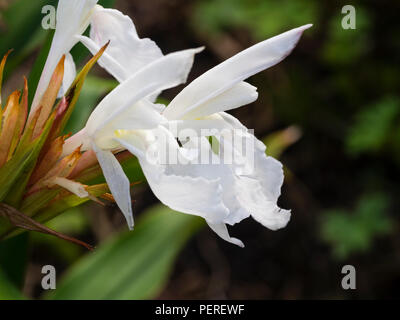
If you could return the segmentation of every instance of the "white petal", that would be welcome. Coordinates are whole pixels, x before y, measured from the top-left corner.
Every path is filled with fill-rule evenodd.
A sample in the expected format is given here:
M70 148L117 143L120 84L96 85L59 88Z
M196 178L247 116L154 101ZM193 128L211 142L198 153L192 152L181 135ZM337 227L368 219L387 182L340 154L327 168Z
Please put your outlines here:
M211 229L216 233L224 240L233 244L237 245L242 248L244 248L244 245L242 241L236 238L234 238L230 237L229 233L225 224L224 223L214 224L211 223L207 221L208 224Z
M96 5L99 0L59 0L57 9L56 32L61 34L78 35L82 34L86 29L89 25L92 12Z
M268 68L282 61L294 48L301 36L304 30L308 29L312 25L305 25L274 37L259 43L241 52L210 70L205 73L191 83L176 96L165 111L164 115L169 119L179 119L185 116L186 113L195 109L199 106L214 98L233 87L236 84L259 72ZM227 106L224 110L228 110L231 107Z
M111 151L106 151L99 149L94 143L92 147L95 152L100 165L107 183L116 202L119 207L124 215L126 219L129 229L133 229L134 221L133 222L132 204L130 192L130 183L121 166Z
M68 53L78 41L77 36L81 35L86 29L88 26L91 13L98 0L61 0L58 2L56 22L56 29L48 56L38 84L33 101L30 116L32 116L36 110L41 99L49 84L52 75L58 63L63 55Z
M228 211L222 201L222 191L218 179L214 180L209 180L201 177L193 178L189 176L180 175L178 170L173 173L166 173L162 166L156 165L151 165L144 161L140 160L141 167L146 177L146 179L152 191L162 203L174 210L189 214L200 216L211 222L218 223L222 221L226 218Z
M163 56L162 52L156 44L151 40L147 38L143 39L139 38L131 18L114 9L105 9L100 6L96 6L91 21L90 39L81 38L81 40L94 55L104 44L110 41L110 43L104 54L99 60L99 64L111 74L120 82L124 81L143 67L153 61Z
M267 196L268 200L276 202L281 193L281 189L284 179L284 174L282 164L277 160L272 157L266 155L266 146L252 134L246 133L247 128L241 124L239 120L227 113L220 113L219 115L230 125L235 129L241 129L243 133L243 138L246 139L253 140L252 144L254 145L254 163L255 161L254 169L254 173L250 176L257 177L263 187L264 193Z
M62 85L58 94L58 98L60 98L65 95L65 94L75 79L76 77L76 67L72 56L69 52L65 57L64 68L64 74L63 81Z
M242 81L232 87L228 90L198 106L185 114L182 118L185 119L196 119L200 118L217 113L221 111L233 109L237 108L241 106L246 105L255 101L258 97L257 88L243 81Z
M49 183L58 185L76 195L81 198L85 198L89 196L89 194L81 183L74 181L61 177L55 177L48 180Z
M137 138L133 138L129 134L121 136L117 139L125 148L138 157L142 169L146 177L148 183L153 192L162 203L174 210L189 214L200 216L213 223L220 223L225 219L228 213L227 209L222 202L221 194L222 190L219 184L218 178L213 180L200 177L193 177L180 173L181 166L171 167L150 161L146 156L146 150L149 146L139 144ZM171 145L177 144L174 138L170 135L167 139ZM149 137L149 141L155 141ZM155 147L158 150L163 147Z
M210 136L214 136L220 134L225 130L231 130L231 128L227 127L225 120L221 117L216 114L215 115L202 118L198 120L174 120L168 121L163 123L166 128L176 137L183 141L187 138L192 137Z
M128 108L111 121L107 123L100 129L95 132L94 138L98 146L104 149L115 149L118 145L114 139L116 130L132 130L151 129L156 128L159 124L165 120L156 110L151 102L146 99L143 99Z
M126 69L118 61L114 59L112 55L108 54L107 55L108 47L98 62L101 66L117 80L121 83L129 77L129 75ZM108 42L106 41L101 45L96 43L91 39L85 36L78 36L79 40L87 47L90 52L94 55ZM109 45L111 45L111 41Z
M222 195L224 204L229 210L229 214L224 222L232 225L241 221L250 215L265 226L272 230L276 230L285 227L290 218L290 212L279 208L276 203L283 180L283 173L282 166L279 161L265 155L265 146L251 134L247 132L247 129L240 124L236 124L231 115L230 123L228 120L226 125L235 124L234 128L244 128L244 131L235 131L236 139L243 142L237 145L240 146L245 142L250 142L250 146L254 145L254 151L239 148L224 137L219 137L220 141L220 151L218 155L213 152L209 144L205 143L200 144L201 148L202 146L200 157L209 152L209 159L213 159L208 164L204 164L199 160L197 165L192 162L192 164L182 166L181 173L193 177L203 177L207 179L219 179L220 185L223 191ZM225 159L226 154L232 154L244 160L243 164L232 161L228 163ZM192 141L192 146L187 142L184 147L196 148L199 144ZM239 158L230 158L231 160Z
M224 150L220 144L220 154L216 156L206 138L204 138L192 139L184 145L187 148L198 149L199 147L202 151L198 153L199 157L197 160L191 162L190 164L177 166L169 165L175 170L179 170L174 167L178 167L182 175L190 176L194 178L198 177L202 177L206 179L213 180L218 179L220 187L222 190L222 197L224 205L228 208L229 212L224 221L224 222L232 225L250 216L251 211L239 201L238 196L239 189L238 184L240 182L235 172L235 167L231 164L224 163L223 151ZM204 163L203 159L209 162ZM205 157L204 155L209 155Z
M108 123L112 121L136 103L146 97L156 92L176 86L186 81L189 72L193 63L194 55L202 49L190 49L169 54L155 61L143 68L127 80L122 83L103 99L91 115L86 125L89 134L93 134L99 129L103 127Z

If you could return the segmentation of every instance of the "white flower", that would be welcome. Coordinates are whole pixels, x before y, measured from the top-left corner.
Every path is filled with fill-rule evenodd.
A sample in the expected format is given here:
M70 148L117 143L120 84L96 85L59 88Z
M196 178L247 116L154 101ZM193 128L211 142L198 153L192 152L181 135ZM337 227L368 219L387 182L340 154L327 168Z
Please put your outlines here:
M276 160L265 155L265 146L258 140L236 119L224 112L255 101L258 95L255 87L245 82L247 78L280 62L293 50L303 31L312 25L307 25L287 32L258 44L238 54L205 73L190 84L174 99L166 109L157 107L151 102L159 92L185 82L193 61L193 56L200 50L186 50L163 56L158 47L150 39L139 39L131 19L117 11L96 6L92 15L90 38L79 37L93 54L110 39L110 44L99 63L122 83L106 97L93 112L83 130L68 140L64 148L65 155L83 143L83 150L94 149L110 188L131 229L133 225L129 182L112 152L116 150L127 149L138 158L149 185L161 202L175 210L203 217L214 231L225 240L243 247L242 241L229 236L226 224L235 224L250 215L265 226L274 230L284 227L290 219L290 212L279 208L276 204L283 181L282 165ZM203 128L218 129L220 133L225 129L236 134L241 139L256 146L252 154L245 154L222 134L216 134L221 146L219 154L215 154L205 137L191 137L186 141L182 140L179 131L187 127L199 133ZM219 160L230 151L245 160L241 163L198 164L200 155L204 153ZM167 159L171 152L185 160L188 164L165 163L159 160L163 150L167 150ZM177 126L177 132L169 131L170 126ZM248 172L248 167L252 167L252 171Z
M64 156L70 153L81 144L83 150L93 149L96 153L98 160L111 191L117 203L127 220L129 228L133 228L133 222L129 182L117 160L112 153L113 150L120 150L121 146L115 138L115 131L124 129L135 130L152 129L157 127L165 120L147 98L152 95L163 90L173 87L185 82L192 66L194 55L202 49L190 49L169 54L160 58L141 69L121 84L103 99L90 116L84 129L66 141L63 150Z
M64 156L70 153L77 147L82 145L82 150L94 149L107 182L116 201L127 221L129 228L133 228L133 221L129 182L112 151L124 149L115 138L115 131L126 129L133 130L152 129L157 127L161 122L165 122L165 118L161 116L159 108L151 102L161 91L178 85L185 82L193 63L194 55L203 49L194 49L175 52L164 56L159 48L152 40L139 38L132 20L117 10L104 8L98 5L93 9L90 21L90 38L79 35L79 39L94 55L106 42L111 41L98 63L115 77L121 84L102 100L93 112L82 130L66 141L63 150Z
M218 155L214 153L205 137L191 137L189 141L183 143L180 154L194 154L186 151L201 150L198 155L206 153L211 157L222 159L224 154L230 152L244 159L244 164L200 164L197 157L188 164L168 164L164 165L150 162L144 155L145 147L154 139L150 133L141 133L141 139L134 132L123 132L117 140L139 158L140 163L151 188L160 201L175 210L204 217L212 229L225 240L243 246L242 241L230 237L225 224L234 224L251 215L254 219L270 229L275 230L286 226L290 218L290 211L280 209L276 204L283 181L283 171L280 162L265 155L265 146L251 134L247 130L238 120L224 112L252 102L257 99L256 88L243 81L249 77L282 61L293 49L304 31L312 25L308 25L289 31L250 47L215 67L196 79L178 94L162 114L172 123L178 126L178 132L168 139L168 144L172 146L175 136L179 137L179 128L193 128L197 133L203 128L224 128L231 132L235 129L240 129L240 138L249 142L255 146L254 154L246 155L229 142L225 143L226 137L219 135L221 149ZM254 161L254 169L249 173L242 168L252 167Z
M60 94L65 92L74 79L76 74L75 67L72 57L69 52L79 40L79 36L87 29L92 11L98 0L59 0L56 19L56 29L45 65L41 75L33 101L30 116L34 115L34 112L39 106L40 101L49 84L51 78L55 68L63 55L66 55L64 66L64 80Z

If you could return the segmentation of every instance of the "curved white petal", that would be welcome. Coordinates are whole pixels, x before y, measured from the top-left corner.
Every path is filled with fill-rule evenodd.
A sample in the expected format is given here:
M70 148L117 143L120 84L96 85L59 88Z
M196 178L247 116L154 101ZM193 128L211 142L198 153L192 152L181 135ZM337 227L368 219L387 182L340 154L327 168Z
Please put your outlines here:
M64 71L63 82L58 94L58 98L60 98L65 95L65 94L75 79L76 77L76 68L72 55L69 53L67 53L65 58L64 65Z
M209 179L202 177L192 177L182 173L179 166L173 167L154 161L150 161L148 154L148 149L151 143L156 143L155 149L159 151L163 147L179 148L173 136L167 133L164 129L160 128L158 134L166 134L164 142L154 138L153 134L148 131L147 132L147 138L143 137L146 133L142 133L142 137L135 137L135 133L121 135L117 140L128 150L138 158L147 181L152 191L162 203L174 210L189 214L201 216L212 223L220 223L226 218L228 211L222 201L222 190L219 184L219 179ZM148 143L143 144L147 139ZM165 144L163 146L158 143Z
M228 208L229 212L223 222L233 225L250 216L251 211L239 201L238 196L239 189L238 184L240 182L235 172L235 166L231 163L226 163L223 152L224 152L223 146L220 144L220 152L217 156L213 151L208 141L205 137L196 139L192 139L183 146L193 150L201 150L198 154L198 158L191 161L191 163L184 165L169 165L169 168L173 168L175 171L179 171L181 175L189 176L194 178L198 177L202 177L206 179L213 180L219 179L219 187L222 191L222 198L224 205Z
M140 39L131 18L114 9L106 9L97 5L91 18L91 24L90 39L82 37L81 40L94 55L106 42L111 41L104 54L99 60L99 64L111 74L120 82L124 81L143 67L148 64L162 57L163 55L159 47L151 40L147 38Z
M233 244L237 245L242 248L244 248L244 245L242 241L236 238L230 237L228 230L225 224L224 223L214 224L207 221L208 224L211 229L216 233L224 240Z
M152 165L140 159L141 167L146 177L146 179L152 191L162 203L174 210L189 214L200 216L213 223L218 223L224 220L228 213L227 209L222 202L222 192L218 179L211 180L200 177L195 178L188 176L179 175L179 171L172 173L166 173L165 169L161 166L156 165Z
M179 119L184 117L186 113L196 109L198 106L202 105L233 87L236 84L261 71L266 69L282 61L294 48L301 36L304 30L308 29L312 25L307 25L294 29L259 43L239 53L208 71L196 79L181 91L173 100L163 114L169 119ZM227 110L231 107L227 106L222 110Z
M186 81L189 72L193 63L194 55L203 49L190 49L169 54L155 61L143 68L127 80L122 83L103 99L97 107L92 113L86 125L87 131L91 135L122 114L136 103L146 97L158 91L161 91L178 85Z
M106 151L99 149L93 142L92 147L96 154L99 163L102 169L104 176L114 198L118 206L121 210L126 219L129 229L133 229L134 224L133 217L132 208L132 204L130 192L130 183L121 166L111 151Z
M239 129L238 133L242 133L242 139L246 139L251 140L249 144L254 145L254 171L251 177L257 177L262 185L264 192L269 200L276 202L281 194L281 189L284 179L284 174L282 164L277 160L272 157L266 155L266 146L252 134L247 132L247 128L241 124L239 120L227 113L218 113L233 129Z
M242 81L235 85L231 88L217 96L208 100L202 104L184 114L183 119L197 119L212 115L221 111L231 110L250 103L254 102L258 97L257 88L253 86L246 82Z
M232 225L239 222L250 215L259 222L270 229L275 230L285 227L290 218L290 211L280 209L276 204L283 181L283 172L281 163L265 154L265 145L260 141L232 116L223 113L219 115L226 119L226 126L234 129L235 140L228 139L229 136L219 136L219 153L215 154L205 138L193 139L189 142L184 144L184 148L201 149L200 159L213 159L207 164L199 160L188 165L181 166L181 173L194 177L203 177L209 179L219 179L222 190L223 202L229 210L229 214L224 222ZM203 156L208 153L207 157Z
M91 13L98 0L59 0L57 9L56 24L56 29L48 56L38 84L33 101L30 116L35 112L41 99L49 84L50 80L55 68L63 55L68 53L78 41L78 36L82 34L86 29L88 27Z
M114 59L112 55L106 53L108 48L108 46L106 50L98 61L99 65L100 65L117 80L121 83L129 77L127 70L118 61ZM102 45L97 44L93 40L88 37L84 36L78 36L79 40L87 47L90 52L94 55L101 49ZM108 42L106 40L103 45L104 45ZM109 45L111 45L111 41Z

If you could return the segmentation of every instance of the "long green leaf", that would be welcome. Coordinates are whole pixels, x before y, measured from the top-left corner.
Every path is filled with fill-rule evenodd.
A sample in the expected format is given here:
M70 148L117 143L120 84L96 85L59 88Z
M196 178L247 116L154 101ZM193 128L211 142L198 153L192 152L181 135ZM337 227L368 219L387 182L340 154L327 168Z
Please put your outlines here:
M146 299L155 297L165 285L174 262L176 256L187 241L204 223L200 218L175 212L168 208L159 205L146 212L134 231L121 234L104 244L93 253L84 258L74 266L59 285L54 293L47 298L60 299Z

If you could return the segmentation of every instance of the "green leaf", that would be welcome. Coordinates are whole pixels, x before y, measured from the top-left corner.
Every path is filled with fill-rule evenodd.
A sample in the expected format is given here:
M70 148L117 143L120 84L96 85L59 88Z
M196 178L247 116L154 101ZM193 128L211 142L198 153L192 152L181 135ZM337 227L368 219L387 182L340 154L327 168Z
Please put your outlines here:
M57 287L56 291L47 298L55 299L146 299L155 297L165 285L177 255L187 241L204 223L199 217L177 213L166 207L159 205L144 213L134 231L121 234L99 247L93 254L89 254L74 266Z
M8 279L0 267L0 300L24 300L25 298L18 290Z

